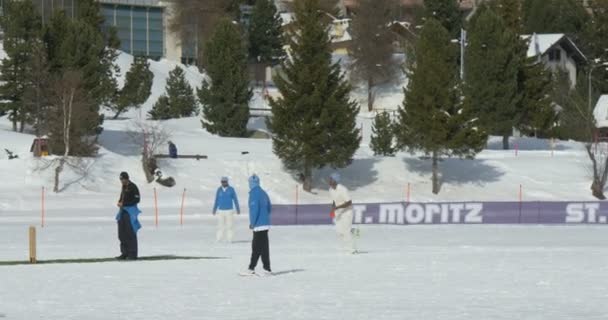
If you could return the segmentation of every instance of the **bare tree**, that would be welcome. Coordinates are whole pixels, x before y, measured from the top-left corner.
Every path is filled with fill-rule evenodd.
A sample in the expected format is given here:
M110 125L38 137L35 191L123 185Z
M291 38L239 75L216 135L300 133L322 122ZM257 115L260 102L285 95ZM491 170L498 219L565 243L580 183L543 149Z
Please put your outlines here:
M51 144L51 150L60 150L61 152L57 158L45 162L41 169L44 170L54 166L55 174L53 192L60 192L60 176L66 164L74 170L80 178L76 180L84 179L88 175L89 167L87 163L80 158L70 158L71 155L80 154L74 148L84 148L88 150L94 149L94 139L81 134L84 131L79 129L86 118L90 116L92 108L92 102L84 90L82 74L78 71L68 70L53 81L49 91L49 99L50 105L47 111L47 115L50 126L52 141L55 141L55 145Z
M170 134L160 122L153 122L133 121L132 126L136 130L129 132L129 137L132 143L139 147L142 157L142 166L148 182L154 181L154 172L157 167L155 154L157 154L162 146L166 145L170 138Z
M393 58L394 49L393 46L393 34L389 28L392 19L392 12L396 5L395 0L359 0L358 14L354 17L352 26L353 48L351 55L353 59L352 69L357 77L363 80L367 83L368 98L368 110L372 111L375 98L373 88L378 84L384 81L394 80L395 70L398 70L396 62Z
M590 161L589 168L592 179L592 183L590 187L593 196L602 200L607 199L603 192L608 181L608 143L599 137L599 129L593 114L593 110L589 108L588 99L591 98L584 93L587 92L587 81L581 81L586 75L582 75L575 89L571 89L570 82L566 74L558 74L554 90L553 97L556 101L563 109L559 115L560 129L562 137L579 141L583 144Z

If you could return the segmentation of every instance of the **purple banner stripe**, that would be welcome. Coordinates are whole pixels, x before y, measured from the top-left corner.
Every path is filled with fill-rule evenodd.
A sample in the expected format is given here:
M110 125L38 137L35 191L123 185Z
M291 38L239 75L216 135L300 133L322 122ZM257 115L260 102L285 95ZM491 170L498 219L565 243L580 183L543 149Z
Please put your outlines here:
M354 224L394 224L398 225L415 224L608 224L608 203L602 202L443 202L441 203L384 203L358 204L354 205ZM332 223L329 213L331 209L329 205L310 204L312 205L273 205L272 221L273 225L323 225Z

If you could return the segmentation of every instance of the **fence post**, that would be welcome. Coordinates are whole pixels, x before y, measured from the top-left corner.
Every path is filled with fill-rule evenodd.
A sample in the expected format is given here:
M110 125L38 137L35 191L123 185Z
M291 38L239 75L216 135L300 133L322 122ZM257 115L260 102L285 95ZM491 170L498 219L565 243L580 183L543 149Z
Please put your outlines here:
M295 205L295 224L298 225L298 212L299 194L299 186L300 185L296 184Z
M522 201L523 197L522 192L522 186L520 183L519 188L519 214L518 223L521 223L522 215Z
M182 199L180 213L180 225L184 226L183 225L183 215L184 205L185 199L186 189L185 187L183 192Z
M154 197L155 215L155 225L157 229L158 227L158 208L157 195L157 191L155 187L153 188L154 192Z
M34 226L30 226L29 229L29 262L32 264L36 264L37 261L36 256L36 229Z

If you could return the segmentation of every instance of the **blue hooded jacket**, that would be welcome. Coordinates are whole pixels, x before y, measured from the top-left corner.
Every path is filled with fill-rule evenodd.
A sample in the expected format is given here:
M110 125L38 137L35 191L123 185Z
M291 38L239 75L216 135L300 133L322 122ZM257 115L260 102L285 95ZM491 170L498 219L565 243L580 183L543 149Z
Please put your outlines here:
M216 193L216 197L213 209L213 213L216 213L217 210L229 210L236 209L237 212L240 212L240 209L238 200L237 195L233 187L228 186L224 192L223 187L219 187Z
M250 193L249 191L249 214L250 226L254 229L264 227L270 227L271 223L270 219L271 211L271 202L266 192L261 187L259 178L256 174L249 178Z
M141 224L138 220L138 216L141 212L136 204L132 206L126 206L121 208L118 212L116 216L116 221L120 221L121 215L122 210L126 211L129 215L131 221L131 225L135 234L141 228Z

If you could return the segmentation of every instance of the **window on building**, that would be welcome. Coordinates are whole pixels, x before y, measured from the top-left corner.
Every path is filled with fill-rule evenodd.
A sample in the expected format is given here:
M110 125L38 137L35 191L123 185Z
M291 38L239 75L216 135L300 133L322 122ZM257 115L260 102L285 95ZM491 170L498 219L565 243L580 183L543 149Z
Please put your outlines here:
M549 57L549 61L561 61L561 50L559 49L553 49L548 52Z

